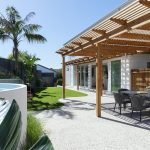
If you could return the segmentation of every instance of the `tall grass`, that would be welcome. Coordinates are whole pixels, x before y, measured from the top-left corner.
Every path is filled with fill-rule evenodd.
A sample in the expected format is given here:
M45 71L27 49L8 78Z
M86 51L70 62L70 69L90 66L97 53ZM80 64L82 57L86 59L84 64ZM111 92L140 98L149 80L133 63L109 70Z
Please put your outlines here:
M39 121L38 122L38 118L37 120L33 115L29 114L28 113L27 122L27 136L26 145L27 143L26 148L27 150L36 143L38 139L42 136L43 132L42 127Z

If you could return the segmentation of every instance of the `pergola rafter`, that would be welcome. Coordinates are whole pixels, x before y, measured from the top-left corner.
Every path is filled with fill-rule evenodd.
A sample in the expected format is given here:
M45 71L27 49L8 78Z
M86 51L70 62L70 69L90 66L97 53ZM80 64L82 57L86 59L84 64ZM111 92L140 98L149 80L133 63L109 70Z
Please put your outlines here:
M150 8L150 1L146 0L140 0L140 3L149 8Z
M106 34L106 30L94 29L92 29L92 31L104 36Z
M125 26L127 25L127 20L114 18L110 18L110 20L120 25Z
M150 33L149 35L147 34L141 34L137 33L139 34L135 33L122 33L124 34L117 36L120 38L134 39L139 39L146 40L150 40Z

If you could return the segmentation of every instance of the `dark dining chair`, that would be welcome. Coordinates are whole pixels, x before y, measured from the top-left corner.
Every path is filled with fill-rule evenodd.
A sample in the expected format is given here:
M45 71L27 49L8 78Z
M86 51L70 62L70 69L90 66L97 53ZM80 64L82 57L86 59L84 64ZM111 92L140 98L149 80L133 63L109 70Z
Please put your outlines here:
M131 116L133 116L133 111L139 111L140 113L140 123L142 119L142 111L146 109L146 108L150 108L150 97L144 96L145 95L136 94L132 96L131 99L132 107L132 111Z
M121 88L122 89L118 89L118 93L122 94L122 96L124 100L124 101L128 101L128 103L131 103L131 99L131 95L124 92L130 92L130 90L129 89ZM126 105L123 106L126 107ZM133 104L131 104L131 105L132 105Z
M131 103L131 100L130 99L126 99L124 96L124 94L120 93L114 92L114 96L115 102L114 110L115 110L117 103L119 105L120 113L121 115L121 109L123 104L125 110L126 107L125 107L127 103Z
M129 89L121 88L119 90L118 88L118 93L121 93L125 91L129 91Z

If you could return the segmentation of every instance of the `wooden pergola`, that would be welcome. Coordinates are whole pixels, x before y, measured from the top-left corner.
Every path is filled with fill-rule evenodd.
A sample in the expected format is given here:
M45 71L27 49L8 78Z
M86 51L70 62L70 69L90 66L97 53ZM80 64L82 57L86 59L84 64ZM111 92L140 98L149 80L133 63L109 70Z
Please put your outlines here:
M119 57L126 55L131 55L141 53L146 53L146 54L150 53L150 0L131 0L99 21L75 37L68 42L64 44L64 47L58 50L57 53L62 55L63 85L63 98L65 98L65 65L76 65L78 68L78 65L82 64L96 61L96 116L101 118L101 107L102 85L102 61L108 59ZM73 60L66 62L65 63L65 56L81 56ZM79 88L78 73L77 74L77 90Z

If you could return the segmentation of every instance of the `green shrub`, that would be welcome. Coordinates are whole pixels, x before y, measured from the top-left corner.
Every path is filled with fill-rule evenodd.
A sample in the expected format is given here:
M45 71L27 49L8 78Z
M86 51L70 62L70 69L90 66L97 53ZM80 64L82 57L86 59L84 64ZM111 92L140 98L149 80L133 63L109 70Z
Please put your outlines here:
M62 79L58 79L57 81L57 85L62 85Z
M27 139L26 143L27 141L27 147L26 145L27 149L26 147L27 150L32 146L34 145L32 144L35 144L42 135L43 134L42 127L39 121L38 122L38 118L37 120L33 115L29 114L28 113L27 122Z

